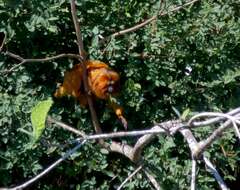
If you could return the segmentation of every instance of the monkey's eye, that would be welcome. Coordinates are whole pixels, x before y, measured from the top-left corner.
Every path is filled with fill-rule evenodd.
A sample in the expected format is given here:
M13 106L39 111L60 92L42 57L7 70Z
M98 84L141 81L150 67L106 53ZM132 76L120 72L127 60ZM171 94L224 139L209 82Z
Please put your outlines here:
M109 80L108 83L108 85L113 85L115 82L113 80Z

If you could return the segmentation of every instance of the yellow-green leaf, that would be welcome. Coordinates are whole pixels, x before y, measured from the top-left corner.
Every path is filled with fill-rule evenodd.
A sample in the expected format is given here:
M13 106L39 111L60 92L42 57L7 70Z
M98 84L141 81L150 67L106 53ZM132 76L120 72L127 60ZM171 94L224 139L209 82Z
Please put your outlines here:
M53 103L52 99L48 98L50 99L39 102L36 106L32 108L31 113L31 121L33 129L33 142L36 142L40 137L42 133L45 128L45 124L47 115Z
M181 114L181 119L183 120L187 120L186 119L190 112L190 109L188 108L185 110L184 111L182 115Z

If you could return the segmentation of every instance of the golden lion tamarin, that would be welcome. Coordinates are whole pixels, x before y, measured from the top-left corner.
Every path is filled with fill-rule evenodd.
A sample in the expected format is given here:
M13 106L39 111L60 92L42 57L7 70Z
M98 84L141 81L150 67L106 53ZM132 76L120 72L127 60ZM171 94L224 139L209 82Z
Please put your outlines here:
M94 60L88 60L84 63L76 64L71 70L67 71L64 75L64 80L62 85L55 92L54 96L58 98L63 96L68 95L75 97L80 103L80 105L85 106L87 103L87 98L84 92L83 83L83 71L82 64L86 64L88 83L89 89L94 96L99 99L110 100L110 96L114 96L117 95L120 89L120 77L118 73L114 71L106 64L100 61ZM111 102L110 105L116 114L123 124L126 129L128 124L123 116L123 110L120 106L115 103Z

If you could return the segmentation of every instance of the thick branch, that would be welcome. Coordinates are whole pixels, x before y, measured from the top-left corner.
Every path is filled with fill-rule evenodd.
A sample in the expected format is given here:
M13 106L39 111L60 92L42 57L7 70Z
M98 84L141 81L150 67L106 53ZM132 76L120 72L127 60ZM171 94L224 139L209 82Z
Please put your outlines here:
M142 150L143 152L144 147L146 147L152 140L156 135L158 133L154 133L150 134L146 134L140 138L138 140L135 144L133 151L133 160L136 162L140 161ZM174 133L178 130L174 130L177 128L179 129L184 126L180 120L175 120L173 121L169 121L158 124L150 129L151 130L161 131L164 133L168 134L172 134L173 131Z

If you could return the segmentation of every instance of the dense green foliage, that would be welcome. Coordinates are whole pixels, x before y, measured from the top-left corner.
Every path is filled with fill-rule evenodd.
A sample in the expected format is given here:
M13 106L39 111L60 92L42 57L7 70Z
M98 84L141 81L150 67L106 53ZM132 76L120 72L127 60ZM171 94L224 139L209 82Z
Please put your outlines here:
M174 12L162 17L143 28L100 44L98 35L106 36L137 24L157 13L159 6L159 1L149 0L78 0L78 15L81 24L85 47L89 54L89 58L102 60L110 64L121 76L121 94L118 98L124 107L129 124L129 130L151 127L154 123L176 118L173 107L182 112L188 108L193 112L206 111L225 111L240 106L240 4L239 0L203 0L177 12ZM44 132L40 141L32 148L28 144L30 137L28 133L32 131L30 116L31 109L40 101L51 97L56 88L57 83L62 81L64 72L77 62L73 60L65 58L43 63L28 63L19 67L8 75L0 74L0 186L7 186L20 183L36 174L55 160L64 152L69 149L68 143L76 137L56 127L48 127ZM63 53L78 53L76 39L70 11L69 1L63 0L0 0L0 32L7 33L7 40L3 52L7 50L26 58L41 58ZM34 185L33 189L112 189L118 185L134 170L134 166L125 158L113 153L106 153L95 143L84 145L79 153L57 168L47 176ZM175 139L161 135L147 147L144 153L144 158L147 165L152 168L159 182L167 189L189 189L190 175L190 152L182 137L177 135ZM229 131L206 152L230 185L239 180L240 150L233 133ZM70 97L55 101L50 111L50 115L89 133L93 133L89 111L81 107ZM95 103L98 116L104 131L122 130L122 126L111 111L106 107L104 102L99 101ZM219 186L201 164L202 169L198 171L198 189L214 189ZM126 185L127 189L149 189L150 185L144 176L140 173ZM15 60L1 53L0 58L0 71L6 70L17 64ZM211 128L197 129L195 133L199 140L204 138L212 132ZM165 10L183 4L186 0L167 0ZM225 156L221 148L234 154ZM125 140L130 143L135 140L127 137Z

